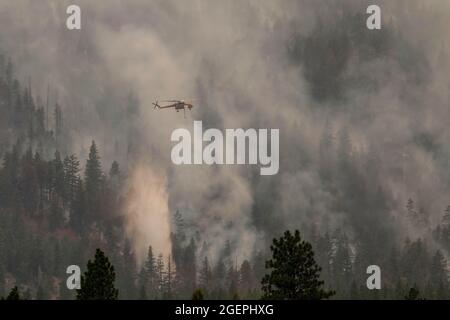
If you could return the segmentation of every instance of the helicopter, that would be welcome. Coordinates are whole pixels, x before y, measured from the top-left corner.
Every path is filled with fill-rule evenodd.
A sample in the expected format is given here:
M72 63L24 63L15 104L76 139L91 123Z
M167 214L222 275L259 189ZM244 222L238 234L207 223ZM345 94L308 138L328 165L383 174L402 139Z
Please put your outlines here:
M186 118L186 112L185 114L186 109L190 110L195 106L191 103L187 102L183 100L164 100L161 102L166 103L170 103L162 106L158 104L158 100L157 100L153 103L154 109L164 109L173 108L178 112L181 110L185 111L184 112L184 118Z

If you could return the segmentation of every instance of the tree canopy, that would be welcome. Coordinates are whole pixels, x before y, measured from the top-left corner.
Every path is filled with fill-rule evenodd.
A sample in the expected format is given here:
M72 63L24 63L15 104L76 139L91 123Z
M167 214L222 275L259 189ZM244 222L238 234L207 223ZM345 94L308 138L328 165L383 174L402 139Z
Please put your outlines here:
M326 299L332 296L335 292L323 290L324 282L320 280L320 273L321 269L317 264L314 258L314 254L311 244L301 239L300 233L297 229L292 235L290 231L286 231L281 239L274 239L270 248L272 252L272 259L266 261L266 267L271 272L263 277L262 284L263 298L268 299L278 299L311 300Z
M89 260L87 264L87 270L81 278L81 289L77 290L77 300L114 300L118 299L118 289L115 288L114 284L116 275L113 266L103 252L99 249L97 249L95 255L94 261Z

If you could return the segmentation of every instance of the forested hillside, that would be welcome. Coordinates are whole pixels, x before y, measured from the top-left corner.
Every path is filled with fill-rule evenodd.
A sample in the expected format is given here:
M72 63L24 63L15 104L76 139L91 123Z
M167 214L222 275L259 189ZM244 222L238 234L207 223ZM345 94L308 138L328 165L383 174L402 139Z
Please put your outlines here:
M101 150L93 140L87 161L81 164L78 155L66 150L62 142L70 138L65 131L61 107L57 104L50 106L34 96L29 85L20 83L16 78L9 58L2 56L0 60L1 167L0 174L0 296L5 294L16 284L26 299L63 299L74 298L74 293L66 289L66 267L72 264L83 266L99 247L109 255L117 273L117 284L120 299L157 299L190 298L196 288L202 288L206 298L260 298L261 280L265 273L264 264L268 252L257 252L246 260L237 261L230 243L226 241L217 261L212 262L201 248L208 245L196 230L195 221L185 221L181 210L172 213L172 254L165 256L152 250L152 243L148 243L148 256L139 267L132 245L125 235L122 208L128 192L124 185L127 175L115 161L109 169L102 165ZM405 221L415 227L432 231L427 237L403 241L402 245L396 246L385 238L391 234L387 226L393 217L386 216L386 229L373 230L374 225L351 222L355 227L349 235L341 228L322 230L313 225L305 225L303 232L312 244L327 287L337 291L336 298L365 298L404 298L411 287L417 287L424 298L449 298L446 254L450 253L450 209L446 208L441 222L434 226L427 218L426 213L409 200L403 211ZM335 145L330 129L325 126L320 149L320 170L324 186L343 198L337 205L350 205L339 209L355 213L353 220L361 219L360 214L382 216L386 210L383 190L369 188L354 169L357 160L362 173L376 170L375 160L368 155L365 162L354 154L349 155L350 142L345 133L341 134L339 144ZM383 290L368 291L365 285L366 269L369 264L379 264L383 271ZM357 195L360 200L351 202L344 201ZM335 163L329 163L330 159L337 159ZM336 151L337 156L328 156Z

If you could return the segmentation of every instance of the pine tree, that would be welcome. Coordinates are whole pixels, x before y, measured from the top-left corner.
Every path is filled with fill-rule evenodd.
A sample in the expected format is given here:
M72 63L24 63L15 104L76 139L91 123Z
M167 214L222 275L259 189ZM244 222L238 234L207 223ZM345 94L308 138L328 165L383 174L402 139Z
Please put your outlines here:
M319 236L316 246L316 252L318 253L317 257L317 261L319 265L322 269L322 276L325 281L326 282L330 281L332 277L332 263L334 250L333 249L333 243L331 237L327 231L324 236Z
M207 291L209 288L211 284L211 272L208 260L209 259L205 256L204 260L203 258L202 266L200 271L199 280L199 284L203 290L203 291Z
M36 151L34 158L34 164L36 172L39 194L38 212L37 216L42 216L45 196L46 190L46 179L47 173L45 161L41 160L41 155L37 152Z
M254 276L255 279L258 279L258 282L263 278L266 272L265 265L266 256L260 251L257 251L253 259L252 264L252 269Z
M141 286L141 290L145 290L146 294L152 298L156 297L157 287L156 260L153 253L152 246L149 246L146 259L141 269L139 277L139 282Z
M181 214L176 209L173 219L174 224L175 228L175 232L171 232L172 250L172 254L174 263L181 268L183 263L183 258L184 252L183 247L185 239L184 228L184 222Z
M111 166L109 173L111 184L114 190L118 190L120 185L121 175L121 174L118 162L114 161Z
M52 198L58 201L60 200L55 198L58 196L62 198L60 199L66 199L65 195L64 180L64 166L59 151L56 151L52 163L51 167L53 175L51 176L53 177L52 184L52 190L54 194Z
M71 227L79 233L83 231L86 226L86 219L87 203L86 194L84 189L83 184L80 178L78 178L78 182L76 184L76 189L73 201L72 201L70 209L70 223Z
M429 268L431 258L430 260L429 254L426 248L426 245L420 238L413 242L407 241L405 245L403 250L400 264L402 276L406 278L410 284L414 282L420 286L418 287L423 287L426 283L426 274L423 272Z
M347 286L350 281L352 277L352 264L350 254L350 250L346 236L342 235L337 241L337 248L335 256L332 263L332 267L334 274L334 279L339 289Z
M181 242L184 241L185 237L185 233L184 235L185 229L185 225L183 217L179 211L180 210L176 210L174 217L174 220L175 228L177 236Z
M136 261L133 249L131 244L129 240L126 240L124 246L118 269L120 289L123 298L130 299L136 299L136 291L135 282L137 274L136 265Z
M86 189L89 194L97 194L100 189L101 182L102 178L102 174L100 158L98 154L97 146L93 140L91 145L88 159L86 163L85 173L85 177Z
M445 288L447 287L448 283L448 277L447 262L444 256L440 250L437 250L432 260L430 276L431 276L431 284L433 288L438 289L441 285Z
M20 297L19 291L17 286L14 286L11 290L7 297L6 296L6 300L21 300Z
M228 284L228 292L230 297L233 297L237 295L239 282L239 273L236 267L232 264L231 263L227 271L226 280Z
M113 266L103 252L99 249L97 249L95 255L94 261L89 260L87 264L87 271L81 276L81 289L77 290L77 300L118 300L118 291L114 285L116 275Z
M157 288L158 294L161 298L163 296L164 292L164 287L165 289L164 282L165 277L164 264L163 255L159 253L156 264L157 282Z
M56 143L58 147L62 141L63 125L63 115L62 110L59 104L57 102L55 105L54 112L55 129L55 133Z
M193 300L204 300L204 295L202 289L197 289L193 292L192 299Z
M242 264L241 265L239 272L239 285L240 291L244 293L245 294L247 294L253 289L254 285L252 270L250 263L248 260L244 260Z
M19 155L18 146L14 145L11 152L6 152L3 158L3 167L0 173L0 206L7 207L12 206L17 203L17 199L19 198L18 186L19 168Z
M415 287L411 287L409 291L407 296L405 296L405 300L422 300L418 297L420 296L419 290Z
M90 214L90 221L91 221L98 208L98 199L101 187L102 179L102 173L101 164L96 145L93 140L91 145L88 159L86 163L85 172L85 186L88 209Z
M213 298L218 299L224 299L225 297L225 289L228 289L226 281L226 266L224 261L221 257L217 262L217 263L213 269L212 276L213 289L212 292Z
M179 248L178 254L179 254L177 261L174 253L174 262L177 268L177 281L179 285L178 289L179 293L187 296L192 293L197 286L196 251L196 244L194 238L192 238L188 246Z
M175 297L176 286L175 282L176 276L176 272L175 267L172 263L171 261L171 257L169 255L167 264L167 268L164 279L163 278L164 291L164 295L163 295L165 299L171 299Z
M21 200L26 211L31 215L32 215L37 207L39 199L38 184L38 179L35 167L32 152L30 147L26 152L21 161L21 171L19 183L19 187L21 194Z
M71 203L74 201L80 180L78 174L80 170L80 163L77 158L73 153L72 155L66 157L63 164L64 168L65 188L68 202Z
M417 219L416 224L421 227L427 227L429 224L429 218L428 214L425 210L424 208L420 208L417 214Z
M301 240L300 233L297 229L293 235L287 230L280 239L274 239L270 248L272 252L272 259L266 261L266 268L272 271L262 279L262 284L263 298L268 299L283 299L306 300L326 299L332 296L335 292L322 290L324 282L320 280L320 273L321 269L314 260L314 254L311 246L308 242Z
M120 172L119 165L116 161L113 161L109 172L110 178L117 177L119 177L120 176Z

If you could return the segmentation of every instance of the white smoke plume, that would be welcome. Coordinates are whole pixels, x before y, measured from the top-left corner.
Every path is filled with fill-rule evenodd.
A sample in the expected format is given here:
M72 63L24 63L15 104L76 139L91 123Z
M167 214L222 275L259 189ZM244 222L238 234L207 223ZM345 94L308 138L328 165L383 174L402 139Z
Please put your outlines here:
M167 182L165 176L153 171L151 167L143 164L139 164L134 167L130 173L127 198L127 202L124 209L124 213L126 216L126 226L127 236L132 239L136 250L138 259L145 257L150 243L156 252L170 254L170 216L168 204Z

